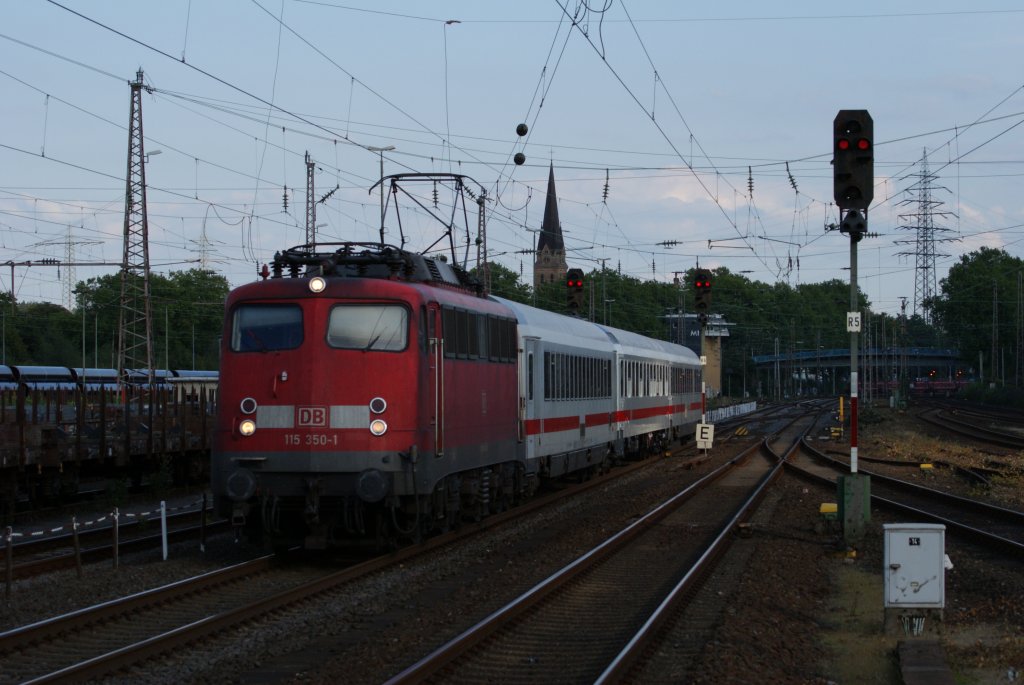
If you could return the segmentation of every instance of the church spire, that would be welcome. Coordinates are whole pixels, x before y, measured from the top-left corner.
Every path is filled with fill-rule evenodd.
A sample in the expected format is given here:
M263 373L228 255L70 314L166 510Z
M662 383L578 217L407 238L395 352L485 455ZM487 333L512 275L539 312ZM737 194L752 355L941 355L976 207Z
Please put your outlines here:
M552 163L549 170L549 175L543 219L537 243L534 267L534 286L545 283L563 280L566 272L565 249L558 212L557 197Z
M537 247L539 253L546 246L552 250L564 250L564 245L558 212L557 199L553 169L553 163L550 168L542 226Z

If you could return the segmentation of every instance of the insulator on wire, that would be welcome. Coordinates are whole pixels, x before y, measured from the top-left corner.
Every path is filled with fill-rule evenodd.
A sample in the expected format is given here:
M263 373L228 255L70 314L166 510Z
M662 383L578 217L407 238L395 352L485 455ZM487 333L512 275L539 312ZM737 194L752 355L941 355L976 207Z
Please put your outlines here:
M785 163L787 175L789 179L789 183L795 192L799 192L798 189L797 184L794 177L790 172L788 161Z

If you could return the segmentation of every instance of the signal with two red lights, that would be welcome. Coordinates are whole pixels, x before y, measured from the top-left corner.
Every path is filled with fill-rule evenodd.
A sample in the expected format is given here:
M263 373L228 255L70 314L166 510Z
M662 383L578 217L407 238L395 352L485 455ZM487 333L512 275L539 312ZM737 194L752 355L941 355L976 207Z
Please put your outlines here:
M833 123L834 143L834 200L841 209L850 210L867 210L873 198L873 121L867 110L840 110Z
M702 317L706 316L710 309L711 305L712 279L712 274L709 270L701 269L697 269L694 275L693 280L695 291L695 308Z
M576 268L568 269L566 276L567 292L567 303L568 309L572 312L577 312L583 307L584 287L584 274L582 269Z

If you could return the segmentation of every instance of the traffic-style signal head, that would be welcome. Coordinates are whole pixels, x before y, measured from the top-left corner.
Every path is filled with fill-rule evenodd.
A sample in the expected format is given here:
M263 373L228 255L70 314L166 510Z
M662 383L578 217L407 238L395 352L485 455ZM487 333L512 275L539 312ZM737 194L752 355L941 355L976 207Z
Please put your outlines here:
M567 302L568 308L572 311L578 311L582 308L584 291L584 275L582 269L576 268L568 270L566 275L567 295Z
M695 301L695 307L699 313L706 314L711 307L712 275L710 271L702 269L698 269L694 275Z
M833 123L834 143L834 199L839 208L867 210L873 198L873 121L867 110L840 110Z

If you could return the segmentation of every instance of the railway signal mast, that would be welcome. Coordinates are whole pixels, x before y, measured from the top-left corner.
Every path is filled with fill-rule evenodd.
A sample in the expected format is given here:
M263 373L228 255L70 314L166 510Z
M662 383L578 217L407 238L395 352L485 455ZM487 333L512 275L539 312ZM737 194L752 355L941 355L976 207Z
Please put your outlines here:
M857 244L867 233L868 209L873 197L873 121L867 110L840 110L833 122L834 199L841 212L840 232L850 235L850 309L847 316L847 327L850 337L850 474L839 478L839 495L842 502L844 537L848 544L863 538L865 524L870 518L870 482L868 476L858 473L857 451L858 395L858 341L861 321L857 281Z
M695 297L695 308L698 314L698 322L700 333L700 357L702 366L706 366L705 337L709 314L711 309L712 289L712 271L705 269L697 268L694 274L693 281ZM712 438L707 437L708 433L713 437L713 425L707 424L706 389L706 383L703 379L705 369L702 369L701 394L701 422L698 427L697 439L699 449L702 442L705 449L710 448Z

